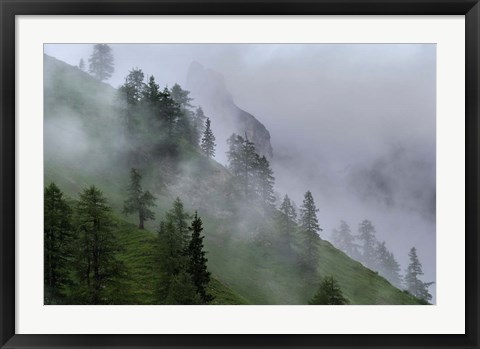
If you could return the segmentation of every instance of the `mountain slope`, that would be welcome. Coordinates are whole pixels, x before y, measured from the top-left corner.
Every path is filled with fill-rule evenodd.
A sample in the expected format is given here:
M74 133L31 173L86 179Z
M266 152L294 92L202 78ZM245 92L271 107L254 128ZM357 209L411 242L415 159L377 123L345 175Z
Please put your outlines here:
M281 250L275 245L278 238L273 220L255 205L243 200L232 198L230 184L233 177L224 166L203 156L199 150L187 144L180 143L173 159L164 153L150 155L143 170L143 187L149 189L157 198L155 210L157 220L146 225L153 232L176 197L180 197L191 214L196 209L204 222L205 244L209 261L207 266L215 277L210 286L219 303L232 304L306 304L316 291L321 278L332 274L337 280L352 304L418 304L418 300L390 285L386 280L339 251L326 241L319 241L316 247L319 251L318 272L302 272L298 265L298 242L289 253ZM53 181L71 198L76 199L80 190L93 183L104 192L120 222L118 233L125 250L121 256L134 276L130 284L136 303L149 304L153 290L151 262L154 233L135 229L135 216L124 216L120 214L125 196L130 170L124 157L126 145L122 137L122 119L116 108L115 89L94 79L78 69L45 55L45 132L44 179L46 184Z

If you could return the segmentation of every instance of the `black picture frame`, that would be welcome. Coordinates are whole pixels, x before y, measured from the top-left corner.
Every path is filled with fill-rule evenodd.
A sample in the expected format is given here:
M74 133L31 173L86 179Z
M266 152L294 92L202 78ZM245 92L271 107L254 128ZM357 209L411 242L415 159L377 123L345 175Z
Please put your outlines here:
M479 292L478 285L479 271L478 206L479 118L480 15L480 5L478 0L290 0L197 0L106 0L102 1L32 0L22 1L0 0L1 44L1 73L0 165L0 225L1 248L0 271L0 348L117 348L177 348L204 347L227 348L274 347L349 348L368 347L401 348L479 348ZM466 145L466 304L465 335L233 335L39 335L15 334L15 15L143 15L147 14L223 15L227 14L248 15L465 15L466 23Z

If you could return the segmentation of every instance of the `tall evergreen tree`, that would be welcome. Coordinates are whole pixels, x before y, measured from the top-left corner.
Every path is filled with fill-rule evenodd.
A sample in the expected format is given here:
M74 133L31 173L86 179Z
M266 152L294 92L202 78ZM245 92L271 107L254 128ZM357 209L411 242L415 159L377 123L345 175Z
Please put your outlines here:
M385 242L379 243L377 242L375 253L376 265L375 269L393 285L399 288L401 287L401 283L400 266L396 260L393 254L387 248Z
M182 201L177 197L173 204L172 209L166 213L166 218L167 224L171 224L177 237L182 243L183 248L186 249L189 241L189 235L188 220L190 219L190 215L184 210L184 206Z
M267 210L271 210L275 207L275 203L276 199L274 193L274 188L275 178L273 175L273 171L270 167L270 163L265 156L257 156L256 173L255 171L256 187L257 195L263 208Z
M334 278L330 276L323 279L319 288L319 289L313 298L308 303L311 305L345 305L349 303L342 291L338 283Z
M375 262L376 264L375 255L375 244L376 246L375 228L370 220L365 220L360 223L359 228L359 238L362 243L362 256L361 260L367 267L371 268L375 268Z
M279 232L282 244L288 248L290 248L291 241L296 228L296 219L297 217L295 209L288 195L285 196L276 216L276 226Z
M202 301L206 304L213 300L212 296L208 294L206 289L210 280L210 273L207 269L207 262L208 260L205 256L203 241L204 237L201 234L203 230L202 222L196 211L190 228L191 234L191 238L187 250L188 261L187 270L189 274L190 274Z
M137 105L142 99L144 95L146 86L144 82L145 77L143 72L140 68L135 68L131 70L130 69L129 73L125 79L125 83L120 88L120 92L124 95L128 105L131 106Z
M256 152L254 143L249 141L248 139L232 133L232 136L228 139L229 149L227 153L229 164L229 168L234 176L241 191L247 199L251 199L255 193L254 189L254 179L257 163L258 155Z
M156 199L148 190L144 191L140 183L142 178L140 174L136 169L132 168L130 176L130 184L128 188L128 197L124 203L123 213L128 214L137 213L139 221L138 229L144 229L144 225L145 221L152 220L155 218L154 212L149 209L149 207L156 206L154 202Z
M162 121L166 124L167 129L167 133L169 140L173 140L175 128L181 112L180 106L178 104L172 97L169 88L165 87L161 94L160 103L160 117Z
M208 158L212 158L215 154L215 148L216 146L215 141L215 137L210 127L211 123L210 119L207 117L205 124L205 129L201 142L201 148L204 152Z
M303 203L300 209L300 224L302 229L306 232L313 235L313 234L318 235L318 231L322 231L318 223L317 212L320 210L316 208L312 194L309 190L305 194Z
M53 182L44 190L44 274L45 296L47 302L54 301L50 297L54 298L64 296L64 288L68 281L69 266L72 255L71 243L72 239L72 211L59 188Z
M85 71L86 68L85 63L83 58L81 58L79 62L78 68L82 71Z
M137 88L139 87L139 89L143 96L143 100L147 102L150 107L155 109L157 107L161 97L161 92L159 86L156 82L154 77L153 75L148 78L148 82L142 89L142 86L137 86Z
M318 231L322 229L318 226L318 220L316 214L318 210L315 205L313 197L309 190L305 194L303 203L300 209L300 223L302 243L302 250L301 254L302 264L304 268L315 270L316 268L318 256L318 244L319 238Z
M405 275L405 284L407 291L416 297L423 300L427 301L431 300L432 296L428 291L429 286L433 285L433 282L426 283L419 279L419 276L423 274L422 266L417 255L417 251L415 247L412 247L409 253L410 262Z
M189 269L199 272L197 281L201 283L205 281L206 275L202 274L198 264L192 269L192 260L189 255L190 249L189 227L187 221L190 217L184 210L182 201L178 197L174 203L172 209L167 213L165 222L161 222L158 238L159 243L157 263L158 269L157 301L162 304L202 304L208 297L206 292L204 300L200 294ZM201 255L196 253L195 259L199 264ZM194 245L199 246L197 236Z
M114 58L110 46L106 44L96 44L93 48L93 52L89 59L89 72L100 81L108 80L112 75L114 71Z
M157 242L157 268L158 282L156 286L156 298L158 303L162 304L166 303L171 289L173 286L174 279L173 278L185 269L184 245L182 239L180 239L175 230L173 221L169 220L168 222L162 221L158 233Z
M345 253L352 258L357 259L359 258L358 246L355 243L355 238L352 234L349 226L346 222L342 220L338 229L334 229L333 234L333 241L334 245Z
M116 302L117 293L120 289L115 289L116 279L123 276L123 264L115 257L120 248L117 240L113 232L114 224L111 214L111 209L101 191L92 185L81 193L76 212L76 225L78 229L78 242L76 266L76 274L79 284L73 289L78 302L84 304L111 304Z
M183 109L189 109L193 106L189 103L194 99L189 96L191 91L183 90L179 84L175 83L171 89L171 96L174 101Z
M196 142L197 145L201 145L201 138L205 131L205 126L207 117L206 117L202 108L198 107L195 112L193 123L194 127L194 131Z

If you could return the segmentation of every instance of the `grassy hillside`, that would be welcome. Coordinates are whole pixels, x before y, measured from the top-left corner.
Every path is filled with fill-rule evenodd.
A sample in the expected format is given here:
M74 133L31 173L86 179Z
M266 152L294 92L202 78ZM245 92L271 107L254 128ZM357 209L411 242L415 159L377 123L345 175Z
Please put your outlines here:
M44 177L45 185L53 181L72 199L78 198L78 193L87 186L94 184L103 191L117 216L118 224L117 234L124 249L119 256L126 264L130 277L128 281L135 304L152 304L155 273L152 267L155 233L159 222L176 197L180 197L191 214L196 209L204 222L205 245L208 252L209 269L214 277L210 285L210 292L216 297L215 304L306 304L318 287L321 277L332 275L337 279L346 296L352 304L418 304L418 300L389 284L385 279L350 258L326 241L319 241L317 247L319 251L318 272L302 272L298 265L296 246L288 253L277 248L274 221L255 206L240 200L231 199L229 185L232 176L223 166L212 160L207 159L194 147L181 143L176 151L175 160L161 153L149 155L142 170L144 177L143 188L148 188L157 198L155 210L156 221L147 223L147 231L137 230L134 217L120 215L128 182L129 167L123 156L126 145L122 141L121 117L116 107L115 88L98 82L87 74L56 59L45 56L45 161Z

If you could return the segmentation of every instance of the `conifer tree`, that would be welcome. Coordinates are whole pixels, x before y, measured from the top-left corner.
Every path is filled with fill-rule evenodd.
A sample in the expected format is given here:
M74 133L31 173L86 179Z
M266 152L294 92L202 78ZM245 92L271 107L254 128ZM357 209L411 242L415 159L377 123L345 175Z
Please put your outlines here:
M149 209L149 207L156 206L154 202L156 199L148 190L144 191L140 183L142 178L139 172L133 167L130 174L130 184L128 188L128 198L124 201L123 213L128 214L137 213L139 221L138 229L144 229L144 223L149 220L153 220L155 217L154 212Z
M377 243L375 250L375 254L376 264L375 269L393 285L400 288L401 284L400 266L395 259L393 254L387 248L385 242Z
M85 71L86 68L85 63L83 58L81 58L79 62L78 68L82 71Z
M173 140L174 133L178 119L181 113L180 107L176 101L172 97L170 91L166 86L161 94L160 102L159 107L160 105L160 119L166 124L167 128L167 133L169 140Z
M345 253L352 258L357 259L359 258L358 246L355 243L355 238L352 234L349 226L346 222L342 220L338 229L333 229L333 241L334 245Z
M165 304L175 305L187 305L204 304L203 300L198 292L190 274L183 270L177 274L172 276L170 287L168 294L165 300Z
M120 91L124 96L126 101L129 106L133 106L138 104L142 99L144 95L146 86L144 82L144 78L145 78L144 74L142 70L138 68L133 68L129 73L125 79L125 83L120 87Z
M296 219L297 217L295 209L288 195L285 195L282 203L276 216L276 225L279 232L282 243L285 247L289 248L292 240L292 237L295 231L296 225Z
M375 228L370 220L365 220L360 223L359 228L359 238L362 243L362 256L361 260L367 267L371 268L375 268L375 243L376 245Z
M337 281L332 277L330 276L323 279L319 288L319 289L313 298L308 303L311 305L344 305L349 303L345 297Z
M194 132L196 141L195 144L200 146L201 144L201 140L203 133L204 135L205 129L206 117L202 108L198 107L195 112L193 124L194 124Z
M309 190L305 194L303 203L300 209L300 222L302 245L302 249L301 256L303 268L315 270L316 269L318 254L318 248L317 244L319 240L318 231L322 229L318 226L318 220L316 214L318 210L315 205L313 197Z
M215 148L216 146L215 141L215 137L210 127L211 123L210 119L207 117L205 124L205 129L201 142L201 148L204 152L208 158L212 158L215 154Z
M150 107L155 109L157 107L161 97L161 92L159 86L156 82L154 77L153 75L149 77L148 82L143 88L140 85L140 92L141 92L143 96L143 100L147 102Z
M201 234L203 230L202 221L196 211L194 217L194 218L189 229L191 232L191 238L187 250L188 261L187 270L191 276L197 292L199 293L202 302L206 304L213 300L212 296L208 294L206 289L210 280L210 273L207 269L207 262L208 260L205 256L203 241L204 237Z
M69 266L73 251L71 247L72 237L72 211L59 188L53 182L44 190L44 274L45 296L47 303L55 301L49 297L55 298L63 295L65 286L68 281Z
M100 81L108 80L112 75L114 71L114 58L110 46L106 44L96 44L93 48L93 52L89 60L89 72Z
M198 291L192 275L189 271L189 267L191 268L192 262L189 255L190 239L188 235L189 229L187 221L190 217L184 210L182 201L178 197L175 201L171 210L167 212L165 221L160 223L160 229L158 235L158 251L157 255L158 275L158 282L156 290L156 294L157 302L161 304L202 304L204 301ZM200 281L205 280L205 275L200 272ZM193 244L198 247L198 240ZM196 257L200 255L196 253ZM200 261L197 257L196 261Z
M179 237L175 230L173 221L169 220L168 222L162 221L158 232L157 242L158 240L156 258L158 281L156 287L156 298L158 303L162 304L166 303L174 281L173 278L185 269L185 261L183 241Z
M229 164L229 168L234 176L241 191L247 199L251 199L255 193L254 189L254 178L257 164L258 156L256 152L254 143L249 141L248 139L235 134L233 134L227 141L229 145L229 150L227 153Z
M273 171L270 167L269 161L267 160L265 156L261 157L257 155L257 159L255 177L256 181L257 195L259 199L261 204L265 210L271 210L275 207L275 203L276 199L274 193L274 188L275 178L273 175Z
M183 202L177 197L173 204L172 209L166 213L166 218L167 224L171 224L177 237L182 244L184 251L188 245L189 239L189 235L188 220L190 219L190 215L186 212L185 213Z
M179 84L175 83L171 89L171 96L172 98L180 107L181 108L185 110L190 108L193 106L189 103L193 100L189 95L191 91L183 90Z
M322 231L318 223L317 212L320 210L316 208L312 194L309 190L305 194L303 203L300 209L300 217L301 215L300 222L301 228L306 232L312 235L318 235L318 231Z
M414 296L418 298L428 302L432 297L428 290L429 286L430 286L434 283L432 282L425 283L418 278L421 275L423 275L422 266L417 255L416 248L412 247L409 254L410 263L406 271L405 278L405 285L408 292Z
M114 224L111 214L111 209L101 191L93 185L83 191L78 202L76 212L76 224L78 231L76 269L76 276L79 284L73 289L78 302L84 304L114 304L121 288L115 290L116 278L123 277L123 264L115 257L120 247L113 232Z

